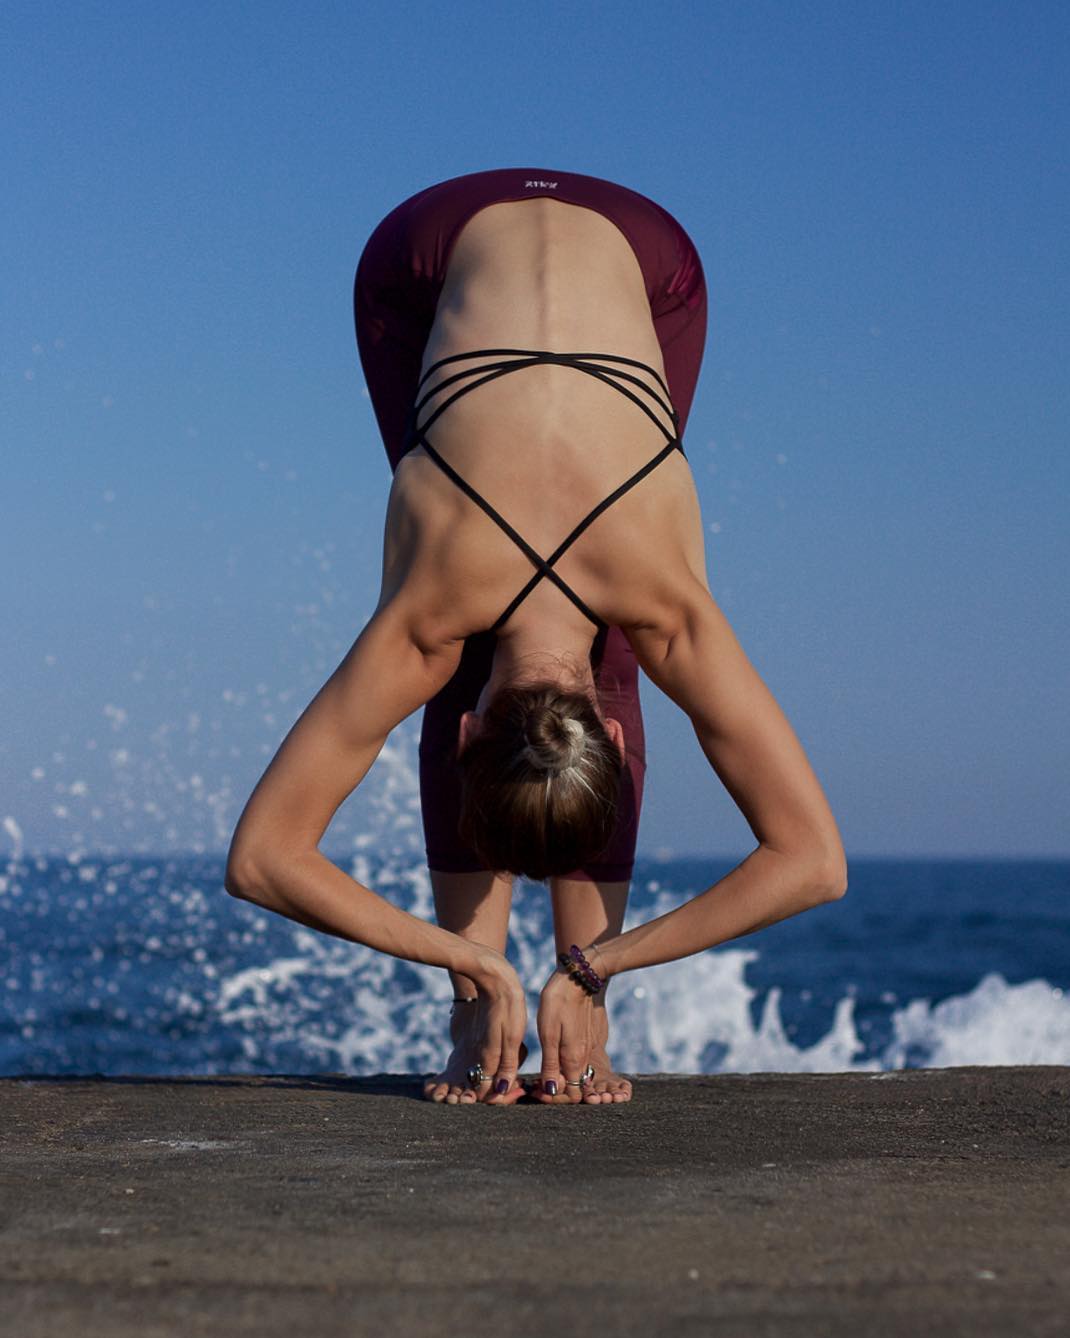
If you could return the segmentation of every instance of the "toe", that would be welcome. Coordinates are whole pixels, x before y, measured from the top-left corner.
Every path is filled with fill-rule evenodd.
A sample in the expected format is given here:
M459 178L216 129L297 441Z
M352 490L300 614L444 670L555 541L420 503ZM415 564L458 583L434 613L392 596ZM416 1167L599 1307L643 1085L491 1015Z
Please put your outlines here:
M565 1093L559 1092L555 1094L551 1094L546 1092L537 1086L531 1094L542 1104L571 1104L571 1097Z

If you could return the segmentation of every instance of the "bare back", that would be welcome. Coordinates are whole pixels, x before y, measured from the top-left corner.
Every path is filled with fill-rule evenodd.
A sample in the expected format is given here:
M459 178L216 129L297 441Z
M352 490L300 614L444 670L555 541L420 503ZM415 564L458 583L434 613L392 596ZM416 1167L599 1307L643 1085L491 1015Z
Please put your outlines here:
M606 217L591 209L541 198L493 205L476 213L456 240L423 358L422 373L445 356L502 347L611 354L637 359L665 375L639 261L626 238ZM649 417L611 387L569 366L537 364L482 385L450 406L432 428L434 447L541 553L549 553L587 512L665 446L665 435ZM429 641L458 639L490 626L532 574L531 562L439 468L421 446L405 455L397 469L387 519L383 597L408 604ZM691 471L681 452L675 452L595 521L559 561L560 575L605 622L625 628L659 624L696 583L707 588L702 527ZM542 581L501 629L507 637L532 617L590 625L559 589ZM457 370L449 366L432 374L425 391ZM633 373L656 390L649 372ZM671 433L669 416L654 410Z

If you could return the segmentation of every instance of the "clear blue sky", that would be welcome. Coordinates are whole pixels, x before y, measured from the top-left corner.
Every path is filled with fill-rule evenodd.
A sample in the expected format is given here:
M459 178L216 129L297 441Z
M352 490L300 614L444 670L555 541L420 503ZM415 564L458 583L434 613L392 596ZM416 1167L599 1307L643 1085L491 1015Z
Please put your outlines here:
M221 848L267 758L357 634L374 603L388 471L363 385L351 325L351 277L366 236L389 209L419 188L470 170L527 165L589 173L626 183L668 207L696 240L710 285L710 337L686 441L706 516L711 589L800 736L838 816L849 854L1058 854L1067 852L1067 429L1068 9L1055 3L360 4L8 3L3 6L0 394L3 468L0 818L13 818L30 850ZM675 708L646 689L650 767L641 849L745 852L751 836ZM363 825L360 795L338 817L342 847Z

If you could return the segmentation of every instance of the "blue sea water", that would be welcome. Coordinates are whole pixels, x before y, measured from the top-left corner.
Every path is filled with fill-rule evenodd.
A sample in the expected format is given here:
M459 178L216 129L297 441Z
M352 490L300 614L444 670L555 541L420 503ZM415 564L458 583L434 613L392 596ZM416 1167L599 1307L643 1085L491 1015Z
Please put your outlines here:
M0 1074L370 1073L431 1071L443 1058L450 989L445 972L417 966L323 935L225 894L221 856L115 857L76 851L60 859L16 853L0 870ZM873 1071L926 1066L1070 1063L1070 861L849 860L849 890L844 898L690 958L621 976L610 986L611 1056L625 1072ZM553 963L548 891L540 885L518 884L508 953L531 988L530 1072L539 1057L534 1025L537 991ZM715 858L640 863L633 886L628 925L651 918L705 889L739 861ZM368 844L335 862L408 910L432 917L427 871L415 854L377 856Z

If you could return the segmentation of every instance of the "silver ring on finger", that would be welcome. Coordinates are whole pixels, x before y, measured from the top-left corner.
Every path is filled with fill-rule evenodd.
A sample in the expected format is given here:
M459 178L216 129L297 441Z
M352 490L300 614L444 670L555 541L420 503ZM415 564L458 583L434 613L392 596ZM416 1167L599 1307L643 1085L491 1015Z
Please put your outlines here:
M583 1087L595 1077L595 1071L592 1065L588 1064L587 1068L578 1080L566 1080L565 1086L574 1086Z
M469 1085L474 1088L489 1080L483 1069L481 1063L478 1063L468 1069L466 1074Z

